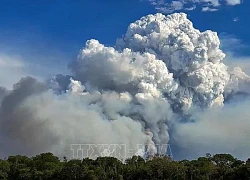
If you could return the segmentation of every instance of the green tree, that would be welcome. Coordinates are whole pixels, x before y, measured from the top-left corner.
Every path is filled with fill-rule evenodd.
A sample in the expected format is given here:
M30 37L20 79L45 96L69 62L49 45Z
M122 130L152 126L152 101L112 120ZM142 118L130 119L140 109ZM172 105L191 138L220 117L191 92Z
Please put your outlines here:
M5 180L9 179L8 178L8 174L10 173L10 165L8 161L4 160L0 160L0 179Z
M33 179L44 179L46 180L53 179L55 174L61 169L61 163L58 157L55 156L51 153L42 153L32 158L31 166L32 178Z
M10 156L7 161L9 162L10 166L10 170L8 176L9 179L24 180L28 179L27 180L31 178L30 167L31 159L25 156L18 155L16 156Z

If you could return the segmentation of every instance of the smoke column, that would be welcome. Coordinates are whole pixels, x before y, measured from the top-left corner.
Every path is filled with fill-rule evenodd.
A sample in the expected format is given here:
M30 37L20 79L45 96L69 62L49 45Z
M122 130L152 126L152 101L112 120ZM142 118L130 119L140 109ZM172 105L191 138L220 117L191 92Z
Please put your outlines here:
M169 143L174 148L173 153L174 158L193 158L208 153L231 153L240 158L245 158L249 156L250 148L250 118L249 107L250 103L248 99L250 83L250 77L238 67L230 68L222 62L226 55L220 49L220 42L216 32L209 31L201 32L193 27L192 22L187 19L187 15L183 13L177 13L166 16L160 13L153 15L148 15L130 24L123 38L118 39L114 47L106 47L97 40L89 40L80 52L76 60L70 64L71 75L56 75L46 82L39 82L31 77L23 78L13 86L13 91L2 87L0 91L0 148L0 157L16 154L34 155L38 153L51 151L54 155L71 157L72 153L70 149L70 144L126 144L128 149L132 149L136 152L138 143L148 145L150 155L157 153L155 146Z

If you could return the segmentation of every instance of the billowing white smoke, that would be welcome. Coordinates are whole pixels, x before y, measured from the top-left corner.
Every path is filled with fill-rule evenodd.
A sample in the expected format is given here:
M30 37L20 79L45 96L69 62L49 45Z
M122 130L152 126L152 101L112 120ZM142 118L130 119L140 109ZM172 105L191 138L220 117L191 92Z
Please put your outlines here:
M225 151L239 155L236 151L245 143L250 143L246 140L249 134L241 131L241 123L237 124L234 135L239 137L232 138L232 146L222 145L231 141L226 131L232 131L234 126L233 115L227 120L227 112L232 110L225 105L225 98L228 102L239 93L249 94L250 77L236 67L232 72L222 61L225 55L219 48L220 44L217 34L211 31L200 32L193 27L186 14L178 13L166 16L161 14L149 15L144 17L130 25L124 37L117 40L115 47L106 47L96 40L89 40L80 52L76 61L71 64L72 76L57 75L47 84L40 83L32 78L23 79L16 84L13 91L1 90L0 95L1 102L0 123L0 145L5 148L0 150L2 156L15 153L22 153L30 155L41 152L50 151L60 156L72 156L70 144L126 144L126 148L137 152L139 144L147 145L150 156L156 153L156 145L170 143L176 150L173 155L179 157L194 157L198 155L203 155L207 152ZM241 120L242 113L247 112L247 105L242 105L239 111L235 110L235 115L240 112L236 119ZM246 113L246 117L242 119L244 129L250 128L250 115ZM245 157L250 149L249 145L243 147L247 150L238 152ZM151 129L144 132L146 127ZM126 156L131 156L132 154L127 153ZM220 133L221 129L226 133ZM215 114L211 109L216 110ZM213 119L209 119L209 114ZM234 152L231 147L235 147ZM193 151L184 151L188 149Z
M148 154L145 154L149 157L150 157L154 156L157 152L157 149L153 140L152 141L153 135L153 133L149 130L151 129L146 129L145 131L146 137L145 148L145 152Z
M178 14L173 14L169 16L165 16L161 14L151 15L142 18L129 26L127 33L123 39L118 40L118 47L123 48L128 47L137 52L149 52L165 63L169 71L173 73L178 87L175 91L170 93L175 95L170 98L174 98L174 102L179 101L185 110L190 108L194 102L198 106L206 107L211 106L215 101L219 97L223 94L225 86L226 86L229 80L229 73L227 72L227 68L222 62L225 55L219 48L220 42L216 33L211 31L201 32L193 28L192 22L188 20L186 14L182 13ZM164 94L166 92L161 90Z

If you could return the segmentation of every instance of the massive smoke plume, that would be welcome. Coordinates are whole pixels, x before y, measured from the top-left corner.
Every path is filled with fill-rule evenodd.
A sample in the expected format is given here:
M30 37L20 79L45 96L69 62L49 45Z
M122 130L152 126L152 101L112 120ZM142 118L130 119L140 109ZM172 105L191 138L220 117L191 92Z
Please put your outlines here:
M21 79L10 91L1 87L0 94L1 105L0 112L0 155L20 154L33 155L41 152L50 151L61 157L64 156L71 157L72 153L70 148L70 144L126 144L126 149L138 151L138 144L146 144L151 155L156 153L158 145L170 143L175 158L193 158L208 153L215 153L224 152L231 153L241 158L246 158L250 150L250 143L248 137L250 137L250 114L248 108L250 104L246 97L248 97L250 84L250 77L237 67L229 68L223 62L225 55L220 49L220 42L216 33L211 31L201 32L195 29L185 13L176 13L166 16L160 14L148 15L129 25L126 33L123 38L119 39L114 47L107 47L95 40L89 40L80 52L76 61L70 64L71 75L58 75L43 83L29 77ZM245 96L245 101L237 101L241 96Z

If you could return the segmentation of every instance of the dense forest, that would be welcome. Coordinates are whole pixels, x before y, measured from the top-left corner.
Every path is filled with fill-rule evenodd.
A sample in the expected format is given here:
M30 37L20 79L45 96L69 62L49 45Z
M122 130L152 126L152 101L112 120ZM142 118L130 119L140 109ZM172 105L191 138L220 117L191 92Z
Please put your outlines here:
M250 158L245 162L237 159L229 154L218 154L214 155L208 154L204 157L201 157L196 160L189 160L175 161L168 157L161 157L157 156L149 160L145 160L139 156L135 156L127 160L123 163L117 159L112 157L100 157L95 160L85 158L81 160L67 160L66 156L62 161L51 153L43 153L31 158L24 156L10 156L4 160L0 160L0 179L7 180L50 180L54 179L67 180L78 180L82 179L87 180L99 180L97 179L108 180L114 179L121 180L154 180L158 179L165 180L227 180L250 180Z

